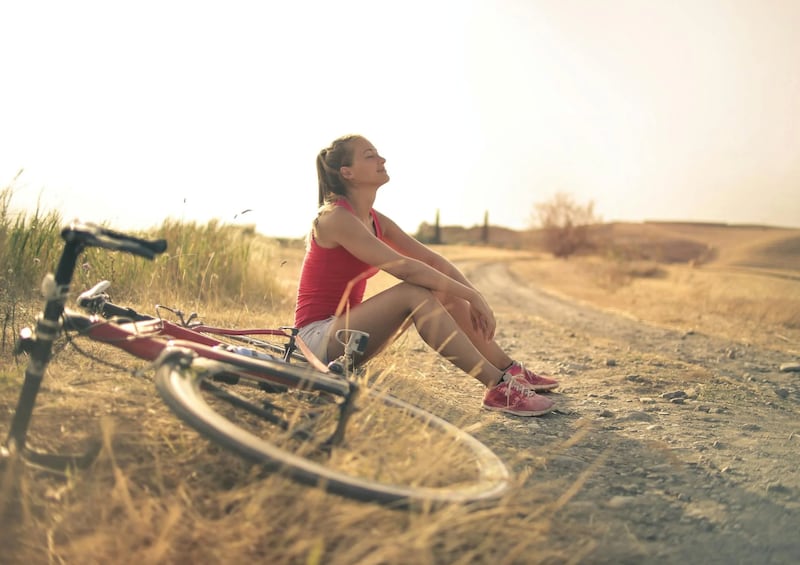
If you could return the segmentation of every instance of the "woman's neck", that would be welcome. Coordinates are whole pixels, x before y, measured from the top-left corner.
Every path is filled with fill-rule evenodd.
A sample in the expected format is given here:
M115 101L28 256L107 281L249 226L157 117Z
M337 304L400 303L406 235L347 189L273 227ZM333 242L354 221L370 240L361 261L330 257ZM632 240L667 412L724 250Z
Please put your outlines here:
M373 207L375 199L375 191L366 191L362 190L354 191L350 190L345 197L350 204L356 216L364 222L371 222L371 216L370 212Z

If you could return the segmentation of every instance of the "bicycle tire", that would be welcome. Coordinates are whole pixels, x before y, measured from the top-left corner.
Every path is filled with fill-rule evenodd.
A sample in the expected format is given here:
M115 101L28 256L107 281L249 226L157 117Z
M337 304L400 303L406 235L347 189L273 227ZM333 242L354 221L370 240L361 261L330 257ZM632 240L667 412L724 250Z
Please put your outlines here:
M284 363L271 364L249 359L242 362L224 363L207 359L180 348L173 348L163 354L157 363L156 382L160 395L171 410L193 429L214 442L272 471L279 471L299 483L323 488L327 491L357 500L407 508L421 505L432 506L449 503L486 503L497 500L508 490L510 478L508 469L495 453L466 431L427 411L384 392L370 388L365 391L368 401L355 412L362 420L379 422L374 414L384 406L391 411L392 424L407 425L409 421L415 421L416 438L425 438L429 446L439 442L452 452L453 460L458 456L471 467L469 480L458 478L451 484L414 484L416 477L404 483L356 474L329 466L333 457L324 460L310 451L294 451L275 437L262 437L242 426L242 421L257 418L250 413L244 418L233 412L236 403L212 397L210 405L203 390L206 385L218 386L213 379L215 373L237 371L255 381L266 378L307 383L305 388L315 388L318 378L324 390L325 383L336 377ZM434 452L435 465L448 468L440 448L426 452L429 459ZM372 438L345 442L372 446ZM415 440L412 449L424 455L423 447ZM346 461L355 456L347 452L340 458ZM418 474L423 470L412 467L406 471ZM388 447L408 442L389 442ZM407 453L400 453L397 458L407 457ZM431 468L429 475L440 471ZM253 369L261 364L260 373ZM381 451L379 457L384 458L387 454ZM364 452L354 457L365 457ZM259 420L259 426L268 426Z

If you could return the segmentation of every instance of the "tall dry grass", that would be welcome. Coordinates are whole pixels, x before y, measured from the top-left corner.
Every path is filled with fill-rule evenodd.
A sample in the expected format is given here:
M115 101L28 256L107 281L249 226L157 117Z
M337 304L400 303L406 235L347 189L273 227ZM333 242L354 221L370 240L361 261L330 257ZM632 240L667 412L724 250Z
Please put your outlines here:
M151 235L168 240L169 247L165 255L157 261L157 269L150 281L151 285L158 281L157 292L190 301L195 305L260 307L269 309L286 302L283 289L277 282L275 273L280 265L277 243L256 233L253 226L246 227L226 225L213 219L205 225L167 220ZM130 294L137 289L125 289Z
M168 251L152 262L126 254L91 248L84 252L73 280L72 291L79 292L102 280L111 280L113 294L135 305L180 304L187 309L209 309L236 308L266 312L286 308L293 298L275 276L280 264L278 243L255 232L253 226L235 226L213 221L203 224L166 219L159 227L132 234L151 239L163 238L168 241ZM2 349L8 352L21 323L30 323L30 315L39 306L40 286L43 276L54 269L63 245L60 233L65 222L57 211L43 211L38 208L31 213L12 209L13 186L0 190L0 304L2 319Z
M31 213L15 212L11 206L13 192L12 187L8 186L0 190L0 312L2 327L2 340L0 340L0 352L8 352L21 323L30 313L30 300L36 294L44 274L53 269L58 257L59 251L57 247L61 218L57 212L44 212L38 207Z

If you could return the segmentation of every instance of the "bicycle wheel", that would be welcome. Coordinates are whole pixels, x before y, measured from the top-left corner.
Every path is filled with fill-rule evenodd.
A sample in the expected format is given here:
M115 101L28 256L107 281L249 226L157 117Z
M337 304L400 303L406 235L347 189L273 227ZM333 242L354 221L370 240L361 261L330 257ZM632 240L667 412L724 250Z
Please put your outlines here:
M283 363L271 363L248 359L223 363L192 355L185 350L174 349L161 357L157 365L156 382L162 398L179 417L204 436L271 470L279 471L299 482L355 499L405 507L422 504L487 502L499 497L508 489L509 473L504 464L489 448L458 427L420 408L374 388L363 389L347 422L346 435L339 445L330 446L345 403L333 401L330 395L343 393L350 385L346 380ZM257 385L265 379L294 382L297 387L281 395L264 395L255 387L242 387L247 380ZM240 375L237 386L227 388L213 377L219 373Z

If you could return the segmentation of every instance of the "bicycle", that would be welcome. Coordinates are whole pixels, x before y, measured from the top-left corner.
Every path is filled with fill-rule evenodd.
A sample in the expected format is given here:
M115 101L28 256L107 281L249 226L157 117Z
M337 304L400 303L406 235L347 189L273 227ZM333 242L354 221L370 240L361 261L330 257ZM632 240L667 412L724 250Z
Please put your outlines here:
M20 394L5 443L0 448L0 462L17 456L31 465L61 472L90 465L99 451L99 445L77 455L40 452L28 445L27 436L36 400L56 340L83 337L117 347L135 356L154 363L156 388L168 407L183 421L210 440L271 471L279 471L297 482L356 499L400 507L445 503L481 503L496 500L507 491L511 479L507 467L488 447L460 428L367 382L353 371L353 356L363 349L365 336L351 330L339 336L346 345L344 358L337 360L341 375L320 364L305 347L295 328L283 327L276 330L244 330L217 328L202 324L194 314L185 319L180 310L165 308L179 319L178 324L162 318L160 305L152 317L109 302L103 282L78 297L80 307L100 314L84 314L65 307L78 257L89 246L138 255L151 260L167 249L165 240L149 241L92 224L75 222L62 229L64 245L55 274L47 274L43 280L44 307L33 328L23 328L15 350L29 357ZM251 335L283 337L284 345L271 344ZM410 434L415 442L392 441L402 434ZM455 477L440 471L459 469ZM428 449L428 457L416 458ZM433 465L430 453L438 453Z

